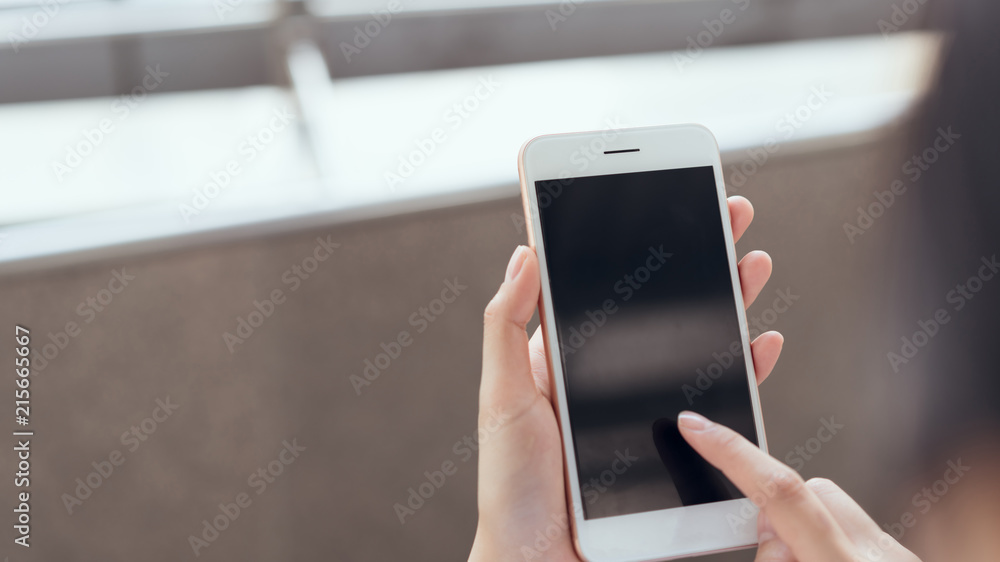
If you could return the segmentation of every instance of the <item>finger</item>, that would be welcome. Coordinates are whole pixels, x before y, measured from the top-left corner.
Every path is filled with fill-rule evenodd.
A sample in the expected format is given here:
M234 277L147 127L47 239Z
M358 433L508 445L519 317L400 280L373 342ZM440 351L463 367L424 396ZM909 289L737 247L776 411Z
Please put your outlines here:
M734 243L740 239L752 222L754 214L754 209L750 202L745 198L741 196L732 196L727 199L729 213L731 222L731 228L733 235Z
M834 482L824 478L813 478L805 483L827 508L844 531L856 543L862 542L862 539L877 539L881 532L880 528L856 502Z
M525 410L538 395L532 379L527 336L525 328L537 305L540 285L537 261L534 252L524 246L519 246L515 251L508 265L505 280L487 307L484 316L483 370L480 391L480 417L487 416L498 411L512 415Z
M846 535L820 500L804 483L798 473L768 455L734 431L692 412L682 412L678 420L678 425L687 442L704 458L720 470L749 498L754 502L769 519L777 533L799 560L839 562L850 559L850 543Z
M758 296L770 277L772 270L772 260L766 252L759 250L755 250L748 253L738 264L738 268L742 290L743 299L745 308L749 308Z
M756 556L753 562L796 562L795 557L790 548L775 535L767 539L760 539Z
M766 515L760 514L758 517L758 549L754 562L795 562L795 558L790 549L776 534Z
M780 355L783 345L783 337L779 332L773 331L769 331L757 337L751 344L752 356L757 383L759 385L770 375Z
M538 326L529 341L529 352L532 375L537 389L547 400L551 400L551 382L550 378L547 358L541 326Z

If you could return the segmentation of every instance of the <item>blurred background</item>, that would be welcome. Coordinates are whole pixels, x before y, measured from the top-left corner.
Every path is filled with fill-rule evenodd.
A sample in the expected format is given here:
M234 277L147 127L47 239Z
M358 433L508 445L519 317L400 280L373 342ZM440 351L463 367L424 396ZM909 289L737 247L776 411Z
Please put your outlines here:
M0 0L0 330L12 337L16 324L30 329L34 373L31 377L31 549L18 547L10 510L0 532L8 560L453 560L466 558L476 528L476 419L483 309L500 283L511 250L526 240L517 185L516 156L522 143L538 134L687 122L707 124L720 140L729 191L752 200L757 218L738 250L766 249L775 260L774 275L747 317L786 334L785 352L761 393L771 453L809 476L836 480L888 530L910 511L917 519L900 540L918 550L936 512L919 512L910 499L949 468L919 462L921 412L928 395L919 356L901 363L891 357L934 307L901 303L908 225L916 215L914 156L924 154L920 108L932 91L947 36L936 28L932 0L565 0L559 4L524 0ZM5 447L0 504L16 507L14 436ZM411 497L447 461L458 469L415 509ZM405 330L415 343L394 354L391 343ZM5 336L0 358L14 357L15 341ZM707 559L751 561L751 551ZM797 296L791 307L774 306L784 293ZM16 376L9 372L0 385L13 393ZM831 440L818 440L831 425L842 425ZM459 295L444 305L443 290Z

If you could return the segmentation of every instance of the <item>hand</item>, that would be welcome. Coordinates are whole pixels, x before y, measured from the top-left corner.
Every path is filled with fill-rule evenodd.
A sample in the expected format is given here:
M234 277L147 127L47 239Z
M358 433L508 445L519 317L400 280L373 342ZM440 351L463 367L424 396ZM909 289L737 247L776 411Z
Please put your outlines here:
M479 421L480 435L478 504L479 522L470 560L579 560L573 547L569 528L561 442L557 420L551 401L549 375L541 333L537 330L529 342L525 329L538 303L540 281L537 258L529 248L519 247L511 258L504 282L486 309ZM772 266L770 257L760 250L746 255L738 264L744 303L748 307L759 294L770 276ZM751 349L758 384L770 374L780 353L784 338L776 332L766 332L752 342ZM733 235L738 241L753 219L753 208L744 197L731 197L728 202Z
M762 562L826 561L833 562L875 561L884 562L919 562L918 558L881 529L852 498L830 480L815 478L805 482L797 472L761 451L758 447L732 430L691 412L682 412L677 422L683 436L695 450L720 470L749 498L761 509L758 518L759 549L755 560Z

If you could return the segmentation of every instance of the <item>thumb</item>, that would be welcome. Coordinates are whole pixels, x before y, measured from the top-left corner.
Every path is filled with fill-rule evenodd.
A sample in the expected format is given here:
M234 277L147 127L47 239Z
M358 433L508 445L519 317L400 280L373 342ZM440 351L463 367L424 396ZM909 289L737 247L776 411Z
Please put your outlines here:
M484 316L483 370L480 391L480 416L488 415L492 412L500 411L506 414L521 412L530 405L538 393L532 376L529 353L528 337L525 329L537 306L540 286L537 258L530 248L520 245L512 256L506 272L505 280L487 307Z

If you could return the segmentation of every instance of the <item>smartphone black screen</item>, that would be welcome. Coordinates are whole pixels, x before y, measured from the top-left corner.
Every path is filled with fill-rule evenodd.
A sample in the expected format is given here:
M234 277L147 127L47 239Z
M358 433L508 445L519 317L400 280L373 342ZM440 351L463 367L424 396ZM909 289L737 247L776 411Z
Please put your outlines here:
M566 381L569 420L573 437L585 517L589 519L707 503L744 497L720 472L702 459L680 436L676 423L678 413L688 408L729 426L757 444L747 371L713 168L712 166L536 181L538 207L561 360Z

